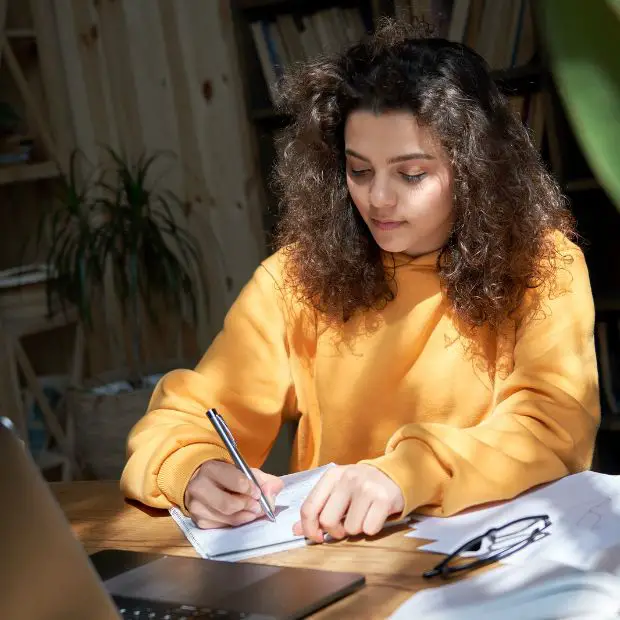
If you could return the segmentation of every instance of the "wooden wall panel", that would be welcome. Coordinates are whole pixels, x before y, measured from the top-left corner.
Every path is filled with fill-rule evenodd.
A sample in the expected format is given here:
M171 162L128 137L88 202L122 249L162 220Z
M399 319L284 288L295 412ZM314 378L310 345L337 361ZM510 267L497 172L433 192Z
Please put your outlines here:
M218 299L221 291L225 290L226 275L219 255L217 241L214 237L210 221L210 213L214 202L209 192L206 180L201 171L202 163L201 144L195 126L196 111L192 106L192 79L188 63L184 61L188 54L186 50L189 43L182 32L177 9L170 0L160 0L159 8L166 55L168 59L171 90L174 99L175 121L178 137L180 170L183 178L184 196L191 208L189 215L189 228L198 239L202 240L201 249L203 268L196 278L201 283L197 300L198 309L207 317L198 324L197 339L200 347L204 349L208 344L213 334L213 326L221 323L225 309L224 304Z
M57 33L58 31L53 7L51 3L45 0L30 0L33 25L38 47L42 81L45 93L45 106L49 113L49 118L53 137L61 165L66 171L70 152L75 142L75 137L71 117L66 76L63 70L61 49Z
M209 212L210 222L219 243L226 274L225 289L220 293L225 307L229 306L263 255L264 244L259 224L261 208L256 184L257 166L250 160L249 133L238 70L229 4L227 0L200 3L184 0L173 3L178 12L181 41L185 43L183 47L183 61L188 68L192 110L201 153L201 172L209 189L212 207Z
M95 130L92 111L90 107L88 93L84 79L81 53L76 26L72 0L57 0L51 4L54 10L62 66L68 90L68 100L75 143L91 162L96 166L97 159Z
M177 160L169 162L163 186L176 192L188 204L188 228L199 242L203 262L197 275L200 319L197 329L197 352L204 349L221 326L225 313L265 254L258 167L250 155L249 128L244 105L228 0L31 0L39 31L46 24L56 36L56 46L49 35L45 46L61 60L62 79L66 85L66 104L49 106L54 131L62 128L65 145L76 144L94 165L102 162L101 143L113 146L134 159L146 151L162 150L172 152ZM87 335L92 372L120 367L126 351L126 336L121 329L117 303L108 296L99 310L97 333ZM162 349L178 355L181 339L164 339L145 348L147 356L162 356ZM48 63L44 73L49 77L59 68ZM159 332L151 332L149 338L160 338ZM60 76L54 75L54 84L60 84Z
M89 145L89 152L93 152L92 161L96 163L101 163L109 160L102 149L103 144L118 149L119 142L115 112L112 105L110 83L107 60L104 53L101 38L101 26L98 14L94 7L92 2L81 0L71 0L71 6L73 18L74 34L73 39L78 48L81 72L74 78L81 81L86 94L86 99L93 131L94 143Z
M118 146L131 158L136 158L140 155L144 142L144 138L140 121L136 90L136 85L134 81L129 60L130 56L129 42L127 28L124 17L123 3L106 0L94 2L87 0L95 6L100 26L100 36L102 42L111 94L113 111L118 127Z

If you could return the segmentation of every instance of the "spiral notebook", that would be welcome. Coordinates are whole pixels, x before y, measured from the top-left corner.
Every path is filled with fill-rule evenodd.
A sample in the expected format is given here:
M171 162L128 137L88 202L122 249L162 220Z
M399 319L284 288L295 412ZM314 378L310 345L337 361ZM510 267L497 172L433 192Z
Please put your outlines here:
M265 518L234 528L222 528L207 530L200 529L176 507L169 510L170 514L201 557L220 560L235 561L306 545L304 536L295 536L292 532L293 525L299 520L301 506L308 495L325 471L336 464L330 464L310 470L282 476L284 487L276 498L274 510L276 521L272 522Z

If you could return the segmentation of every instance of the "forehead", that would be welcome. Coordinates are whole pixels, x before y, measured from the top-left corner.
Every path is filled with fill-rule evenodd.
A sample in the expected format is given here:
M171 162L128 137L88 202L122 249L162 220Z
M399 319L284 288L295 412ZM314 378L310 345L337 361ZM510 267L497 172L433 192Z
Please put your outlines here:
M407 152L420 151L435 155L437 151L437 142L429 128L419 125L414 115L406 111L390 111L377 113L364 110L356 110L349 115L346 121L344 135L346 146L362 154L383 153L390 156Z

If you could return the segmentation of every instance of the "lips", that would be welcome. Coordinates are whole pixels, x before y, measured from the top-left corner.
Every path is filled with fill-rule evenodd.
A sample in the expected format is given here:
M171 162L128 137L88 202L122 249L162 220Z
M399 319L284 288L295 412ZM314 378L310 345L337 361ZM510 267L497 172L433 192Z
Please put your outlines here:
M391 231L389 230L394 230L398 228L405 223L402 221L383 221L372 219L373 225L380 230Z

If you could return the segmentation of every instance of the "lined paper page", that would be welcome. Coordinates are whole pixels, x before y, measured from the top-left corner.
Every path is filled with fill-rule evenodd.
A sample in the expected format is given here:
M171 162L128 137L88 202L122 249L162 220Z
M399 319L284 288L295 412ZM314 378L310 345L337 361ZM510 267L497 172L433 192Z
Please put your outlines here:
M266 554L296 546L305 544L304 536L293 536L292 529L294 523L300 519L300 508L312 489L326 470L335 465L332 463L316 469L283 476L284 488L277 497L274 509L276 521L271 523L265 516L240 527L205 530L197 528L189 518L184 516L178 508L171 508L170 513L194 547L202 557L235 560L262 554Z

